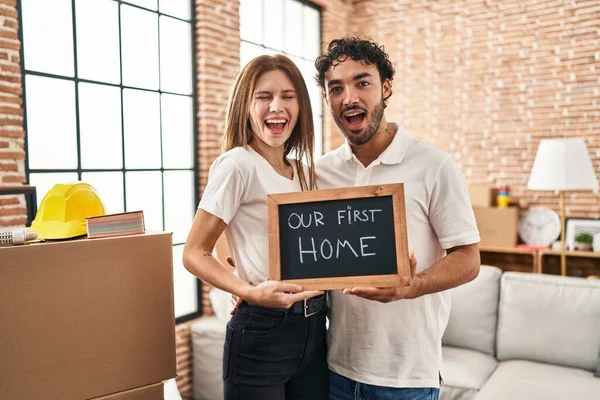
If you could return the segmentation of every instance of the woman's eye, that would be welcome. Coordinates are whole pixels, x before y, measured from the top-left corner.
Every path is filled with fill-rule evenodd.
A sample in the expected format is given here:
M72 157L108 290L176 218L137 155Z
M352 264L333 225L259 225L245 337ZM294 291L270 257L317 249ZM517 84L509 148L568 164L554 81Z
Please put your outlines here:
M283 99L290 100L294 99L296 97L292 96L283 96Z

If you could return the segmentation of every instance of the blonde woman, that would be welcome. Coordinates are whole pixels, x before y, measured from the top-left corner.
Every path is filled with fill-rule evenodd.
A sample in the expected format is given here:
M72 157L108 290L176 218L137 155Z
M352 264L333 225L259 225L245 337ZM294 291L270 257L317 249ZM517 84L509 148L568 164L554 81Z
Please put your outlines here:
M311 107L305 83L298 69L291 60L282 55L270 56L256 57L242 69L236 79L228 102L222 155L211 165L208 182L184 249L184 265L190 272L212 285L244 299L228 324L223 361L224 396L226 400L328 399L328 372L326 360L325 321L327 311L323 292L303 290L301 286L268 280L267 194L315 189L315 178L312 158L314 139ZM225 232L228 247L239 275L213 257L212 251L221 232ZM308 165L301 164L304 158Z

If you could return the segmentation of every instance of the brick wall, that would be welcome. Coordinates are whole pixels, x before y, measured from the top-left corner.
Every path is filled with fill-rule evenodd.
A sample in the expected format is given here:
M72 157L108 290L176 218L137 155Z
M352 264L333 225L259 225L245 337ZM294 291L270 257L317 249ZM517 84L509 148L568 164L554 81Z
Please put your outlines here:
M363 32L385 46L396 68L394 91L387 113L388 119L402 122L412 135L442 148L454 155L468 181L494 185L509 184L514 195L520 198L522 206L542 205L558 209L558 196L552 193L527 191L526 186L540 138L584 137L597 174L600 169L600 7L598 1L495 0L435 1L380 0L355 2L355 22ZM600 198L590 191L567 194L567 217L600 217Z
M18 38L18 16L16 6L16 0L0 0L0 185L19 185L25 181L24 164L25 153L24 148L23 114L22 101L22 79L20 65L20 42ZM24 196L1 196L0 201L0 227L15 226L23 226L26 222L26 212Z

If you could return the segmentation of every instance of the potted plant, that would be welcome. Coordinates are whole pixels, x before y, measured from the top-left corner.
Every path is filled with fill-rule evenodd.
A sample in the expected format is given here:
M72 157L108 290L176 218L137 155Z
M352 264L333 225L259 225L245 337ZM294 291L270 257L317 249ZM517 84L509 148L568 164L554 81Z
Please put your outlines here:
M592 247L593 240L593 236L590 234L586 232L579 232L575 237L574 242L575 240L575 245L578 250L590 250Z

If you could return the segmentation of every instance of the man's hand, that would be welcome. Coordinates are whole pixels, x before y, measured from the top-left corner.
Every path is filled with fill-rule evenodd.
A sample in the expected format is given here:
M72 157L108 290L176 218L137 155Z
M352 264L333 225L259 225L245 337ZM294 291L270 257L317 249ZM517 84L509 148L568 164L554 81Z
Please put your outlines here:
M362 287L357 287L350 289L344 289L342 293L349 295L355 295L367 299L384 303L386 303L402 299L412 299L419 296L416 289L416 285L410 285L412 286L389 287L384 288ZM409 252L409 259L412 278L415 277L417 262L414 252Z

